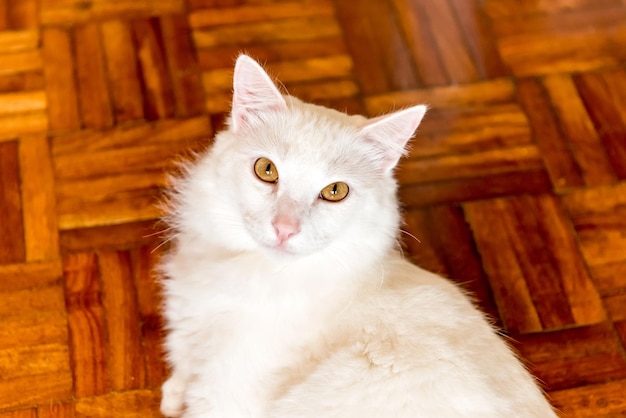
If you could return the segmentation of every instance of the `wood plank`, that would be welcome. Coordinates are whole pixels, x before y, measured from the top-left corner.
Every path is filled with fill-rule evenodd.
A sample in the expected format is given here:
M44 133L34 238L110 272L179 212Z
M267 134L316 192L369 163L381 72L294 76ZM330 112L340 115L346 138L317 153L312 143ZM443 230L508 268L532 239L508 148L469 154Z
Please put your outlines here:
M25 246L23 234L23 227L19 168L18 145L14 140L10 142L0 143L0 192L2 199L0 199L0 233L0 263L13 263L25 260Z
M38 15L39 9L37 0L24 0L16 2L9 2L9 6L7 12L7 19L12 29L18 29L33 28L38 26Z
M60 238L60 242L62 253L66 254L71 252L102 249L104 250L133 248L138 246L147 245L156 248L159 244L156 240L159 235L161 230L154 220L146 221L133 222L114 225L98 226L89 228L84 228L61 231Z
M0 76L0 92L5 93L9 93L27 91L39 91L44 90L45 86L43 75L41 71L37 70L28 71L14 74Z
M161 169L172 166L172 162L178 154L183 154L189 150L185 143L178 142L167 147L155 145L141 146L123 149L113 149L85 155L67 155L55 158L55 173L59 178L60 185L63 179L74 179L105 176L128 172L130 166L135 171Z
M170 117L174 116L175 108L174 94L169 79L170 75L168 69L165 53L163 49L159 23L158 19L140 20L133 22L132 29L136 46L144 95L145 119L152 120Z
M621 321L618 327L618 331L622 337L623 344L626 344L626 293L621 293L623 294L618 294L609 296L603 299L608 313L610 318L614 321Z
M585 185L580 168L573 159L563 134L559 126L544 88L536 79L525 79L518 82L518 88L520 103L528 116L534 139L543 156L547 170L554 186L558 189Z
M38 406L37 411L37 418L74 418L74 414L75 408L73 402L54 402L46 405L42 405Z
M533 145L481 151L472 153L448 155L431 158L412 159L402 164L397 172L397 178L405 186L409 185L454 179L485 177L496 174L537 170L542 169L542 164L538 150Z
M471 53L478 71L482 79L501 77L509 75L509 71L504 64L497 49L491 27L484 10L484 2L475 0L452 0L451 5L463 31L465 41Z
M54 137L52 143L52 151L55 159L70 155L87 153L125 148L132 148L136 146L154 146L167 147L169 143L186 143L189 148L193 148L193 144L202 138L208 144L213 133L208 118L203 116L194 118L178 120L163 120L147 124L140 124L117 127L113 129L93 130L87 130Z
M26 257L27 261L35 261L55 259L59 256L59 248L53 171L48 139L42 135L28 137L23 137L19 144L19 152L22 182L22 200L24 224L24 230Z
M175 112L177 117L190 117L202 114L204 97L201 86L199 65L196 59L196 52L188 35L189 29L185 16L179 15L160 17L161 34L175 100Z
M467 34L464 34L455 16L455 12L449 1L430 2L427 0L413 0L414 7L422 10L426 16L426 20L431 28L433 38L444 67L444 69L448 76L448 82L452 84L460 84L478 81L480 78L466 41Z
M376 94L391 90L401 90L415 88L420 85L417 72L409 55L403 51L408 51L408 45L397 23L397 15L390 0L373 2L365 0L350 1L346 0L339 0L335 2L337 18L341 23L344 30L344 38L355 64L354 69L355 75L365 94Z
M46 286L59 281L62 275L61 263L57 260L48 261L0 265L0 290L1 292L22 290L42 286Z
M410 160L421 158L449 155L501 150L532 144L531 132L526 115L517 104L511 103L503 104L489 104L472 107L458 108L430 109L425 120L421 123L411 147L409 156Z
M232 71L233 64L240 53L244 52L264 65L284 61L298 61L314 57L318 58L339 55L347 55L347 49L340 36L300 41L286 41L277 43L253 45L249 45L242 51L241 47L234 45L225 45L216 47L206 50L201 50L197 52L198 58L198 64L202 70L229 69Z
M20 30L4 31L0 32L0 50L4 54L11 53L15 53L34 50L38 48L40 40L40 33L38 29L29 29L27 30Z
M103 41L105 56L109 78L109 84L113 105L113 112L117 123L133 120L142 119L144 115L143 106L143 95L141 89L136 59L137 52L133 42L129 24L121 20L110 20L101 24L101 34Z
M161 293L161 287L156 276L156 264L161 252L157 247L148 245L135 249L130 253L133 270L133 281L136 289L138 314L140 319L144 358L146 369L146 387L159 387L167 376L166 366L164 361L163 342L163 328L164 324L161 315L161 308L163 304Z
M622 31L626 28L626 11L622 5L610 8L585 10L563 14L556 19L545 16L520 20L500 20L494 30L499 36L498 47L503 60L512 70L515 75L519 77L564 73L592 71L604 68L617 67L625 55L613 46L621 42ZM551 30L544 30L549 23Z
M624 220L626 216L626 183L622 182L612 186L604 186L577 191L564 195L562 199L564 206L570 215L579 237L581 249L589 266L593 269L598 266L620 263L626 261L626 224Z
M598 290L602 296L605 296L620 293L626 291L626 283L623 279L626 275L626 260L613 263L594 265L590 267L590 271Z
M508 313L502 311L504 323L512 330L524 333L559 328L569 325L584 325L597 323L605 320L605 314L600 298L589 277L562 209L553 197L544 195L534 197L526 196L465 204L464 208L475 235L485 268L493 286L499 306L513 306L523 301L517 309ZM542 296L530 299L529 294ZM507 246L502 244L509 241ZM493 246L496 241L497 248Z
M623 139L626 134L626 71L610 71L605 73L595 74L585 74L576 78L576 82L583 100L604 146L618 178L626 180L626 144Z
M3 418L38 418L37 412L37 408L29 408L27 409L22 409L4 412L0 412L0 417Z
M72 395L72 377L68 364L68 369L57 373L45 374L39 374L5 379L0 377L0 408L4 409L28 406L58 402L59 399L69 399Z
M118 391L136 389L145 387L145 380L146 366L144 362L137 304L137 298L133 284L133 274L130 255L128 252L100 252L98 256L98 263L101 277L102 293L102 302L106 317L106 333L109 343L107 347L107 362L112 391Z
M76 51L76 63L77 79L80 108L83 124L86 128L104 128L112 126L114 122L110 92L108 86L105 59L99 24L89 23L74 29L74 47Z
M548 176L544 170L537 170L533 171L522 171L481 177L465 179L456 179L440 182L435 182L409 186L402 186L399 191L400 200L409 207L420 207L435 204L460 202L509 195L529 193L533 194L550 192L552 188Z
M393 4L397 12L399 22L406 36L406 41L411 53L410 55L412 60L421 85L430 87L444 85L448 83L448 77L444 69L441 56L436 46L434 36L432 32L432 25L429 24L427 13L420 7L416 7L412 1L400 0L393 0Z
M0 117L0 142L10 141L21 135L38 134L45 132L48 128L48 114L44 111L36 112Z
M573 10L584 10L596 8L602 8L619 5L619 0L553 0L545 2L539 2L532 0L486 0L484 6L485 12L494 20L498 19L517 18L536 15L549 15L567 12Z
M549 394L553 403L565 416L575 418L610 418L622 415L626 407L626 400L623 395L626 391L626 380L618 380L620 381L611 382L552 392Z
M75 253L64 258L63 264L70 343L74 389L76 397L91 396L108 392L110 388L107 366L104 315L102 310L101 291L98 275L98 267L96 255L92 253Z
M35 70L41 70L43 66L43 61L41 53L39 50L28 50L28 51L3 54L0 55L0 76L15 74Z
M158 392L147 390L135 390L113 393L95 397L82 398L77 400L76 405L76 418L109 418L111 411L116 411L116 418L147 418L151 417L158 418L162 416L159 411L159 407L160 397Z
M0 349L40 345L45 344L67 344L68 340L68 332L66 316L64 309L58 311L49 311L37 312L33 314L29 313L25 313L19 316L13 316L9 318L2 318L0 321Z
M115 225L124 223L155 220L161 216L161 211L157 205L162 194L159 188L149 188L132 191L119 195L115 200L95 202L85 205L81 200L59 204L59 229L64 230Z
M539 331L543 328L540 315L531 297L531 291L525 279L525 272L518 262L515 249L510 246L505 246L501 243L509 241L508 235L512 232L513 225L505 221L506 205L505 201L500 199L478 203L467 203L463 205L464 210L483 260L483 266L492 286L496 302L505 328L512 331L527 332ZM493 222L494 219L499 219L498 223Z
M0 366L3 371L2 380L7 380L19 378L26 378L37 375L51 375L65 373L69 372L69 352L66 344L44 344L35 346L21 347L15 347L0 350Z
M619 338L611 323L605 322L596 325L528 335L512 335L513 345L527 362L532 371L549 391L561 390L586 385L602 383L612 380L626 379L626 359Z
M46 81L46 89L48 97L48 110L50 129L57 131L62 131L78 129L81 123L78 108L78 101L74 76L74 65L71 46L70 35L67 30L55 28L48 28L43 31L42 37L43 45L44 73Z
M62 288L56 285L42 287L30 288L1 293L3 301L0 311L0 317L8 319L15 317L23 317L28 315L58 311L59 312L63 310L64 306L63 292Z
M18 92L0 95L0 116L10 116L21 113L36 112L44 111L47 107L47 103L46 96L44 91L27 91L23 92Z
M607 154L607 150L603 148L600 139L580 98L571 77L564 75L554 75L544 78L543 83L550 97L560 123L567 138L567 145L577 166L578 166L587 185L609 184L617 181L616 175L612 167Z
M87 5L71 0L42 0L40 17L42 25L56 26L70 25L87 22L123 18L140 18L182 12L184 5L183 0L145 0L141 1L127 0L120 0L112 2L107 0L91 0Z
M214 8L195 11L189 14L189 21L191 28L195 29L205 27L268 21L292 18L306 18L318 16L332 16L334 12L332 4L329 0L318 0L314 2L290 1L283 1L279 7L271 3L265 4L253 4L230 7Z
M238 24L199 29L193 30L193 40L197 49L211 48L222 45L238 45L241 49L251 44L266 43L286 41L301 41L329 37L337 37L340 33L340 29L333 17L321 16L306 18L295 18L280 20Z
M393 109L401 108L417 104L426 104L433 108L452 108L476 106L497 103L509 103L515 100L516 94L515 85L508 79L496 79L488 81L475 83L462 86L455 86L435 87L427 89L419 89L373 95L366 97L365 102L369 115L378 115L388 112Z

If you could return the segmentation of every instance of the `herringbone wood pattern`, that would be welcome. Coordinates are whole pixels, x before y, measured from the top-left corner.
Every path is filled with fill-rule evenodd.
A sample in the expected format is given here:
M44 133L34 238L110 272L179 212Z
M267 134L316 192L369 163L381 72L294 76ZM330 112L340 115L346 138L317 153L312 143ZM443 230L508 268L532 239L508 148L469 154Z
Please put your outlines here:
M410 154L398 171L408 230L421 241L407 240L407 251L420 265L455 279L477 295L480 304L502 326L565 417L613 417L626 415L626 0L136 0L0 0L0 417L158 417L159 387L166 373L162 360L158 291L151 274L159 244L156 201L175 162L191 150L201 149L222 125L230 100L232 63L240 50L263 61L294 95L343 110L374 115L410 104L428 103L431 107Z

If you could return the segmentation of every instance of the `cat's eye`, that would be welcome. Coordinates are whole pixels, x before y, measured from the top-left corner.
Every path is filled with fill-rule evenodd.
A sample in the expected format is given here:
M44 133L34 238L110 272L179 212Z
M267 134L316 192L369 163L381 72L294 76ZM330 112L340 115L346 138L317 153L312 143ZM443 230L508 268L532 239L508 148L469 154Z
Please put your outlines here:
M276 182L278 179L278 172L273 162L266 158L262 157L257 159L254 165L254 169L255 173L259 179L265 182L272 183Z
M338 202L344 199L348 195L349 189L348 185L343 182L336 182L330 184L322 189L320 193L320 198L330 202Z

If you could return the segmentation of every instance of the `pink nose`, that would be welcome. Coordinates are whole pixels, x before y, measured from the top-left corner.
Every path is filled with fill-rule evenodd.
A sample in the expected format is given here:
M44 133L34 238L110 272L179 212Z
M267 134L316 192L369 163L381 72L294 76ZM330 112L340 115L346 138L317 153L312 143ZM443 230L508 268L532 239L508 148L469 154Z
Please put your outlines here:
M290 217L278 214L273 220L272 224L274 228L276 235L279 240L279 244L282 244L290 238L300 232L300 225L298 221Z

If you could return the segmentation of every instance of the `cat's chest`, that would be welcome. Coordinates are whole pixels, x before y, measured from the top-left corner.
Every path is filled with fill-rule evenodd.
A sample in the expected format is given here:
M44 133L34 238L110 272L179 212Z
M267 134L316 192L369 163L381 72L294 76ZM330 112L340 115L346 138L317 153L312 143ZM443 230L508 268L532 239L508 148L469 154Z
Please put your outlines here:
M166 295L166 309L174 320L197 319L257 324L266 323L282 324L287 327L301 325L313 316L323 315L323 311L328 308L328 296L333 289L326 289L321 280L305 269L276 269L256 259L232 259L212 262L190 263L188 259L170 260L166 267L168 278L164 283Z

